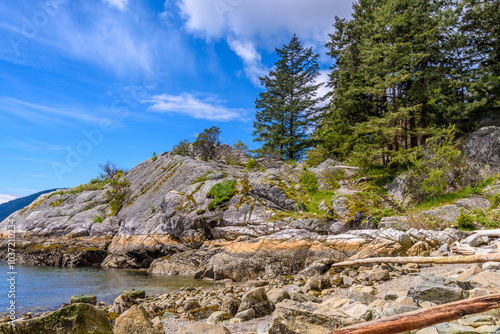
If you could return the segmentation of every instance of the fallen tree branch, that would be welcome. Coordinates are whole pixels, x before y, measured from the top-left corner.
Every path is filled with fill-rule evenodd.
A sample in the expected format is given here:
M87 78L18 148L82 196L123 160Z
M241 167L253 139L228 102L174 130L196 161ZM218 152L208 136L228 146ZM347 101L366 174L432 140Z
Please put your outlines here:
M389 257L369 258L353 260L350 260L332 264L332 267L345 267L358 265L375 264L383 263L402 264L414 263L421 264L447 264L470 263L499 262L500 262L500 253L491 253L491 254L464 256L434 257Z
M480 313L496 308L500 308L500 293L444 304L392 316L358 324L331 331L330 334L377 334L381 333L386 334L395 334L427 327L437 324L458 319L466 315Z
M495 229L493 230L477 230L472 233L479 235L480 236L496 237L500 237L500 229Z

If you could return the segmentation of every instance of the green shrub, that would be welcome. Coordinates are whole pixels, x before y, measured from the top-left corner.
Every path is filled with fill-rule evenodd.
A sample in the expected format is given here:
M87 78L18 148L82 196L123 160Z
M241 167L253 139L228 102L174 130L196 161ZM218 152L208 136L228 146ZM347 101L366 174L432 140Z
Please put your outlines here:
M466 230L470 230L475 228L474 224L474 220L472 216L469 214L465 213L462 211L461 211L456 221L457 227L460 229Z
M192 157L191 145L189 141L185 139L186 140L183 140L173 147L171 154L175 155L188 156Z
M96 223L101 223L105 220L104 219L102 216L98 215L94 217L93 222Z
M327 149L321 146L320 146L310 150L306 152L308 166L313 167L314 167L325 161L328 157L329 153Z
M251 170L257 166L257 163L255 159L251 159L247 162L246 167L246 169L250 171Z
M198 215L201 215L205 213L207 211L203 209L200 209L196 211L197 216Z
M340 186L340 181L344 178L345 170L343 169L334 169L334 170L330 172L330 171L326 172L323 174L324 180L332 189L338 189Z
M499 194L495 194L490 200L490 210L492 210L498 208L500 203L500 192Z
M213 199L207 208L211 211L215 210L218 205L222 203L227 201L237 193L236 182L238 181L234 180L229 181L215 184L210 190L207 194L207 198L213 198Z
M319 184L315 174L309 171L306 171L301 175L300 180L300 184L306 189L309 194L311 194L317 191L319 187Z
M151 204L149 204L151 213L152 215L156 210L157 208L153 205Z
M113 215L116 215L121 209L125 203L128 198L129 192L129 186L130 186L129 182L123 179L121 180L120 178L122 174L120 171L115 176L110 182L111 188L106 192L106 196L108 200L111 207L111 211Z
M153 160L153 162L157 160L158 158L157 154L155 153L157 152L153 152L152 162Z

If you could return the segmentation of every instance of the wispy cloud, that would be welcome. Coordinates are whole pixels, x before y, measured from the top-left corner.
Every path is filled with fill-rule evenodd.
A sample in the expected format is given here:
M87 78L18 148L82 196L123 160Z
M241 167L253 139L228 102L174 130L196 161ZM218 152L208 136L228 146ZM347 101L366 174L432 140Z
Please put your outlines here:
M31 122L44 123L64 122L68 120L75 120L81 122L93 124L99 124L103 119L92 115L87 111L80 110L74 106L49 106L31 102L8 97L0 96L0 107L3 112L7 112L13 116L22 118Z
M35 152L36 151L64 151L70 149L66 146L62 146L44 142L40 141L30 138L24 140L12 139L8 140L7 143L0 145L12 149L16 149Z
M265 68L262 63L262 58L255 48L254 44L251 42L243 42L239 40L233 39L229 39L228 43L231 49L242 59L244 66L244 70L248 79L255 85L258 86L260 85L260 81L259 77L265 76L269 71L269 69Z
M128 4L128 0L104 0L112 7L114 7L121 11L125 10Z
M20 196L8 194L0 194L0 204L5 203L20 197Z
M216 121L228 121L238 119L242 119L246 113L245 110L229 108L223 105L223 101L219 100L212 96L200 98L188 93L185 93L177 96L168 94L156 95L142 102L152 104L147 109L151 111L164 113L179 114L189 116L198 119L202 119Z

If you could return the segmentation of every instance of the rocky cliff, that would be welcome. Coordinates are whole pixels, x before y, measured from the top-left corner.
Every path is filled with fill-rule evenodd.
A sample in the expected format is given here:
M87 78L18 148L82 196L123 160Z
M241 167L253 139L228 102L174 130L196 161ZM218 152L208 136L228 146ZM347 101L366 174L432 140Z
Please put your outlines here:
M344 180L355 179L356 168L342 165L331 160L309 170L319 182L318 187L326 197L319 205L317 212L303 212L304 204L315 200L300 179L305 172L305 165L277 164L271 168L249 171L242 167L211 161L206 161L164 153L154 160L148 159L120 177L129 183L126 199L119 211L115 214L110 204L110 183L99 188L80 186L72 189L44 194L29 206L16 212L0 223L1 238L0 251L4 256L7 250L8 224L12 221L17 229L18 262L32 265L75 266L101 265L112 268L148 268L151 274L174 275L179 274L218 279L228 278L239 281L259 276L274 276L296 273L312 265L317 267L349 257L388 256L406 254L413 245L421 240L434 248L457 239L453 232L438 232L414 230L411 236L396 229L382 230L373 229L366 211L366 206L391 209L391 202L380 198L361 197L358 189ZM222 189L224 193L218 194L216 189ZM404 218L393 218L404 222Z

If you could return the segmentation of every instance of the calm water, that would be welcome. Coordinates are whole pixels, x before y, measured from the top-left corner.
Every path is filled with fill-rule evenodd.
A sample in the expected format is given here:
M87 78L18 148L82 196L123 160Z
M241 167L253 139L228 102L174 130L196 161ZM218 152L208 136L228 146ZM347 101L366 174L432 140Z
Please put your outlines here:
M97 296L97 300L111 303L123 290L132 288L145 290L147 295L152 295L160 293L165 293L172 289L178 289L185 286L202 286L210 284L204 281L175 276L171 277L148 276L144 271L83 268L70 268L36 267L16 265L16 281L15 285L16 295L17 314L29 311L38 312L49 310L54 310L60 307L62 303L69 303L70 296L84 294L91 294ZM5 314L10 301L8 296L9 290L9 269L7 263L0 261L0 314Z

